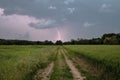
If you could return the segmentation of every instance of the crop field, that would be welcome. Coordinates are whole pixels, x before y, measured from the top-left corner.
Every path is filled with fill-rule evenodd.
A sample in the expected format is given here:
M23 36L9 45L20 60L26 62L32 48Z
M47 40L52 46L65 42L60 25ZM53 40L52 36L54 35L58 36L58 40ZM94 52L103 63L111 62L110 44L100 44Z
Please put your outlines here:
M88 72L92 72L89 74L93 74L92 73L96 75L97 73L97 77L101 80L119 80L120 78L120 46L118 45L119 46L115 45L83 45L77 46L78 45L74 46L66 46L67 49L72 56L72 58L77 56L77 59L75 59L75 63L77 61L79 61L78 65L80 63L81 66L87 68ZM87 76L89 76L88 74Z
M35 45L28 45L30 46L24 45L25 46L9 45L10 46L1 45L0 48L0 80L119 80L120 78L120 46L118 45L71 45L59 46L55 45L51 46L45 46L39 45L41 46Z
M35 74L35 72L39 69L41 69L47 66L47 63L48 65L51 60L52 62L52 59L54 52L56 48L55 47L37 46L0 46L0 80L32 80L33 78L33 74Z

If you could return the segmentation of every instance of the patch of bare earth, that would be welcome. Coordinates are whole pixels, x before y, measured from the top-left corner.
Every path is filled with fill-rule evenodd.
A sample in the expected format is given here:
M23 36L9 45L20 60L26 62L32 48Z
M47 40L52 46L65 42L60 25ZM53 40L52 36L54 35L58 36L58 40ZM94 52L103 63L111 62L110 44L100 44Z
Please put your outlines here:
M34 80L50 80L50 76L53 70L54 64L54 62L51 62L48 66L47 68L46 66L46 68L42 70L38 70L37 74L34 76Z
M75 66L71 60L69 59L68 58L63 50L62 54L63 53L65 60L67 64L71 70L71 72L73 75L73 80L85 80L85 76L84 78L79 71Z

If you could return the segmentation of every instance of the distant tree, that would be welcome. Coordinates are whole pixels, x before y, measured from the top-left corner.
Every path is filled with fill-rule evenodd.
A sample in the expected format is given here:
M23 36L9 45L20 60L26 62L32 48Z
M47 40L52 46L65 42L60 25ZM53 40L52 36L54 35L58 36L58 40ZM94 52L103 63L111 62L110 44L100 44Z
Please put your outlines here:
M51 41L45 40L44 43L44 45L52 45L55 44Z
M43 45L45 44L41 41L36 41L36 45Z
M101 38L94 38L90 40L90 44L103 44L103 42Z
M80 40L76 42L79 44L89 44L90 43L88 39L80 39Z
M63 45L63 42L60 40L58 40L54 43L57 45Z
M73 39L71 39L71 44L74 45L75 45L77 41Z
M66 45L71 45L71 42L69 41L67 41L62 44Z
M120 42L120 34L110 33L107 34L104 34L102 37L104 45L105 44L120 44L119 40Z

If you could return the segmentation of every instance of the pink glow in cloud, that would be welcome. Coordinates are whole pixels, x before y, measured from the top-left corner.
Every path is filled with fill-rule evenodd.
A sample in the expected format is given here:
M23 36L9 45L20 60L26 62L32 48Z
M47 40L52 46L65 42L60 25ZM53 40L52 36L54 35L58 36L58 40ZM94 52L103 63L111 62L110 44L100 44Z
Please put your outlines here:
M41 23L43 26L44 22L46 26L48 22L50 24L50 21L43 19L37 19L34 17L26 15L20 15L16 14L8 15L4 15L4 9L0 8L0 26L1 24L0 29L1 27L0 32L0 38L15 39L22 39L37 40L54 40L56 39L56 35L58 34L54 28L48 29L37 29L30 27L30 25L28 24L32 23L36 24L37 23ZM47 22L45 22L46 20Z

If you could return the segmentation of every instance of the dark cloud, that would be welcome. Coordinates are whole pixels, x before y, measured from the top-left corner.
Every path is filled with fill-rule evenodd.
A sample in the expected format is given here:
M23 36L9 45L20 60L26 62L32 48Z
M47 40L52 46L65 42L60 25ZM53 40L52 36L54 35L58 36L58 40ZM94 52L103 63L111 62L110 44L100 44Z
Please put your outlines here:
M32 22L27 25L28 27L36 29L36 30L53 28L57 27L61 28L61 31L66 29L66 32L67 30L70 35L71 33L71 38L74 37L93 37L93 35L95 35L97 36L107 32L119 32L120 28L119 26L120 26L119 22L120 20L120 0L30 0L10 0L0 0L0 8L1 8L5 9L4 14L5 15L7 16L15 14L20 15L25 15L33 17L39 21L37 22ZM0 22L0 26L3 26L1 23ZM90 35L88 36L83 36L85 35ZM1 11L0 14L3 14ZM67 34L65 34L66 36L67 39ZM100 31L99 33L97 32ZM67 28L66 26L67 24ZM44 21L41 21L42 20ZM1 27L0 28L1 30Z
M30 27L37 29L45 29L49 28L58 27L58 25L55 20L44 20L44 19L41 21L36 23L32 23L28 24L30 25Z

